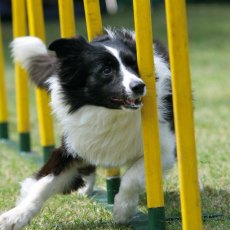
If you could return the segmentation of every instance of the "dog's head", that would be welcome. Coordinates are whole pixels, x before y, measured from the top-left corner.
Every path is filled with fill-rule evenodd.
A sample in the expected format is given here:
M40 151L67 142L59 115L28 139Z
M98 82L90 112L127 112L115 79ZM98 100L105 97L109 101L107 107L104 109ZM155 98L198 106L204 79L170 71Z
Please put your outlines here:
M107 34L96 38L96 39L89 43L81 36L69 39L59 39L50 44L49 49L56 52L57 59L56 70L63 92L65 101L69 104L72 112L85 105L92 105L101 106L112 109L116 109L135 110L140 108L142 104L141 99L144 96L146 89L144 82L140 79L138 72L136 56L135 41L133 33L129 31L119 30L121 31L107 31Z

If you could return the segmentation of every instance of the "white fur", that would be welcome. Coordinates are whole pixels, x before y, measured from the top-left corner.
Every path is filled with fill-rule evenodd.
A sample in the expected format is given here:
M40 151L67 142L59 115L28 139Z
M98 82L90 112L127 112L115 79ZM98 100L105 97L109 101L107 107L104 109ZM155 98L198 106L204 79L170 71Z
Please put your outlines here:
M114 29L111 28L113 27L109 27L109 26L105 28L105 30L111 39L116 39L116 32L115 34ZM129 33L132 37L133 40L135 40L135 32L131 30L127 29L123 27L121 30L124 34L127 33Z
M168 90L166 90L164 86L165 82L165 80L170 80L170 72L167 65L162 57L158 56L155 56L154 61L155 68L155 72L156 76L158 76L159 79L158 80L156 83L157 96L160 97L164 96L169 93Z
M33 178L28 178L21 183L21 194L18 200L16 207L6 212L0 216L0 229L3 230L13 230L11 229L17 230L28 224L31 220L40 210L44 202L52 195L64 191L65 187L69 185L73 179L73 178L77 176L76 172L77 172L75 167L70 168L72 169L67 170L63 173L58 176L57 177L51 174L41 178L41 179L37 180Z
M17 200L16 204L18 205L27 197L28 193L33 186L37 183L37 180L34 178L29 177L27 178L19 184L21 185L20 195Z
M119 63L121 73L123 77L123 82L122 82L125 89L127 93L127 94L132 95L133 92L131 88L130 87L130 83L133 82L137 82L144 83L140 78L128 70L122 62L120 57L119 54L118 50L115 49L111 47L107 46L104 47L116 58Z
M45 45L44 44L39 38L30 36L26 36L28 37L19 37L17 38L11 43L12 55L14 57L14 61L19 61L24 69L29 69L31 58L32 58L38 55L44 55L48 52Z
M143 158L141 158L135 162L126 172L122 178L120 187L119 192L115 197L115 202L113 210L113 213L114 221L118 223L125 223L132 218L136 211L136 208L138 204L139 198L139 193L144 192L145 190L145 176L144 163Z
M43 202L47 199L48 194L46 193L51 193L54 188L50 187L49 189L46 189L52 182L54 178L51 174L48 176L44 177L35 183L31 181L33 184L33 186L29 186L30 188L27 193L27 195L23 194L22 195L23 199L21 199L16 207L1 215L0 218L0 229L3 230L20 229L24 226L29 223L32 218L37 214L42 206ZM26 182L25 182L24 186L28 187L28 183ZM25 188L22 187L22 192L24 193L25 192Z
M110 38L114 39L115 38L115 34L112 28L111 27L107 27L106 29L105 27L105 30L109 36Z

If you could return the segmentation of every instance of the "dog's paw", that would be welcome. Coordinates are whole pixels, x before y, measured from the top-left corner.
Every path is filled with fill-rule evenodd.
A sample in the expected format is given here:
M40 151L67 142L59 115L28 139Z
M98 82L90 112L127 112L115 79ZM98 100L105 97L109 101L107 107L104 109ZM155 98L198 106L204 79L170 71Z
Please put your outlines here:
M31 218L30 219L30 215L25 214L22 210L16 207L6 212L1 215L0 216L0 230L20 230L21 228L29 223Z
M78 190L78 194L79 194L83 196L89 196L93 194L93 188L90 188L89 186L85 186L79 189Z
M132 199L124 199L124 197L122 195L118 194L115 197L115 199L113 211L113 218L115 223L125 224L129 222L132 218L135 215L138 202L138 196L132 197Z

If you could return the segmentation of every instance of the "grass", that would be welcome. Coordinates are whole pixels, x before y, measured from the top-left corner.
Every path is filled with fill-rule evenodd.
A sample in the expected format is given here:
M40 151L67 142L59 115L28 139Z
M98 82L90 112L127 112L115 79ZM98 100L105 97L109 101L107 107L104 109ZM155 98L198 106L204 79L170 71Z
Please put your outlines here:
M230 143L229 139L230 131L230 92L229 88L230 84L230 67L229 63L230 57L230 47L229 43L230 31L230 5L189 5L188 10L189 33L190 43L190 54L192 78L195 95L195 110L196 132L197 149L199 165L199 171L204 187L204 191L201 195L203 213L210 214L218 213L223 214L223 218L205 220L203 229L208 230L230 230ZM42 213L36 217L26 229L125 229L130 229L130 227L115 225L112 221L112 215L104 206L88 198L73 193L69 196L58 195L50 199L44 206ZM1 143L0 148L0 163L0 211L13 207L19 188L18 182L34 172L39 166L32 161L27 161L14 150ZM17 141L15 107L15 101L13 69L9 56L8 45L12 37L11 32L11 25L3 22L3 27L8 95L10 114L10 138ZM164 179L166 217L176 216L180 214L177 167ZM166 43L166 37L165 20L163 8L157 6L153 11L154 35ZM104 16L103 21L108 25L114 25L128 27L133 27L132 12L126 11L114 16ZM33 145L33 149L41 152L39 142L33 90L31 88L31 125ZM48 42L58 37L59 30L56 22L49 21L47 25L47 38ZM167 222L167 229L174 230L182 229L180 221ZM98 170L98 175L97 187L105 187L103 170ZM79 33L85 34L84 19L78 19L77 26ZM146 212L146 199L143 194L139 210Z

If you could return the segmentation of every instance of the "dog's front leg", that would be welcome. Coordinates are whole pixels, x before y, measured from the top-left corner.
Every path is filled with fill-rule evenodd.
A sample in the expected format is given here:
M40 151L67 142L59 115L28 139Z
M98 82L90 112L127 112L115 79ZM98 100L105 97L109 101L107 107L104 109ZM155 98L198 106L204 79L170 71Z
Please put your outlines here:
M114 221L117 223L127 223L133 216L135 214L139 199L139 195L140 193L145 191L145 178L144 165L143 158L142 158L137 161L127 170L122 179L120 187L119 192L115 197L115 202L113 212Z
M22 194L21 195L20 199L17 203L16 207L4 213L0 217L0 230L16 230L20 229L24 226L29 223L32 218L39 212L45 200L54 193L54 185L56 178L51 174L37 180L33 178L28 178L22 182L22 189L20 189L25 191L28 185L28 190L26 195Z
M16 205L16 207L4 213L0 217L0 230L16 230L20 229L31 221L31 220L41 209L43 204L48 198L54 194L59 193L68 193L74 190L76 190L84 185L84 182L80 174L87 174L94 173L95 167L88 164L84 162L80 159L74 158L66 153L62 146L53 152L53 153L47 164L44 165L39 172L32 177L25 180L21 183L21 194Z

